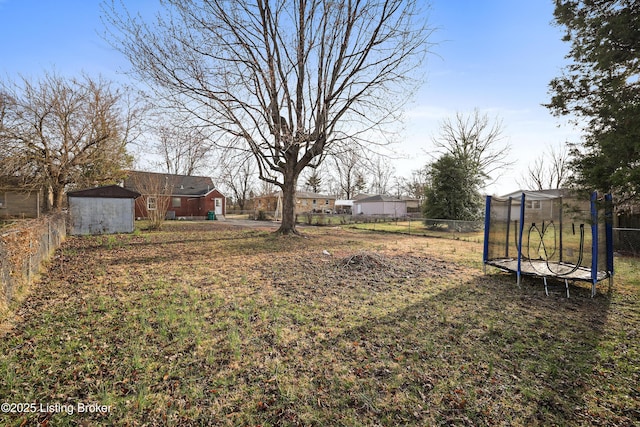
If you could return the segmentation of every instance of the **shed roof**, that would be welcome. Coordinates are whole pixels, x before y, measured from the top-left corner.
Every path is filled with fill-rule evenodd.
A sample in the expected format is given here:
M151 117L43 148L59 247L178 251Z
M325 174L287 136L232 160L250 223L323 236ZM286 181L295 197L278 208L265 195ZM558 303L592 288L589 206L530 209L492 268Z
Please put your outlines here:
M377 195L369 197L354 201L356 202L354 203L361 203L382 202L404 202L404 201L395 197L383 195Z
M132 198L134 199L140 196L140 193L123 188L117 185L110 185L108 186L104 186L74 191L67 193L68 197L76 197L99 198Z

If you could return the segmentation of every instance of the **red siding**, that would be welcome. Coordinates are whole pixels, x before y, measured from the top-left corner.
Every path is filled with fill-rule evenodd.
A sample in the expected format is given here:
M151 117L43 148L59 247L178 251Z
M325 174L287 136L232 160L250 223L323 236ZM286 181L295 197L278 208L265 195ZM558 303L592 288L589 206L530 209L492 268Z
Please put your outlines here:
M175 211L175 217L206 217L209 211L215 211L215 203L214 199L218 198L222 199L222 215L226 214L226 198L218 190L214 190L203 196L173 196L169 201L167 211ZM146 203L146 196L142 196L136 200L135 209L135 214L136 218L147 218ZM180 197L180 207L173 207L173 198Z

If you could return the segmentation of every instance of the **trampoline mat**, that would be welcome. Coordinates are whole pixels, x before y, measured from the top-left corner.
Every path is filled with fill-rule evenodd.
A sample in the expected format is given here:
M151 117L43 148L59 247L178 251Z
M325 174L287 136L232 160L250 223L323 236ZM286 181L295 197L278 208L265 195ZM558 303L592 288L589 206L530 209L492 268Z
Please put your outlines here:
M533 275L543 277L555 277L559 279L576 280L592 282L591 269L583 267L576 268L574 264L558 263L548 263L543 260L521 260L521 274L528 275ZM517 259L494 259L486 262L487 264L510 272L517 273ZM597 281L601 281L608 277L607 271L598 271L597 276Z

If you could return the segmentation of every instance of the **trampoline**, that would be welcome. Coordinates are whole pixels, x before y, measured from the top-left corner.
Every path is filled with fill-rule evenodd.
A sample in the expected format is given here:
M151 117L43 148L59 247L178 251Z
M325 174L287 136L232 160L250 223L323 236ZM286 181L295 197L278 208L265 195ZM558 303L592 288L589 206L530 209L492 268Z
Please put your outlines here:
M563 196L561 191L543 191L539 192L522 192L519 196L504 198L487 196L486 202L483 258L484 266L489 265L516 274L518 286L523 275L542 277L548 296L548 278L564 281L568 298L569 296L569 282L582 281L591 283L591 296L595 296L597 283L606 279L613 280L612 198L608 194L599 200L597 193L592 193L589 201Z

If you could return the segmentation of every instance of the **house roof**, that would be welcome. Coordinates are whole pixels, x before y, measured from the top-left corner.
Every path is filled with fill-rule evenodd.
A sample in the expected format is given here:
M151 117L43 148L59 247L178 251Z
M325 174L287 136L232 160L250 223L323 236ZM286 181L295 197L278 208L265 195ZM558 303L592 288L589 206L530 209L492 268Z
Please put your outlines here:
M526 190L519 190L515 192L500 196L500 198L508 199L510 197L520 197L524 193L527 198L535 200L540 199L540 200L554 198L565 197L569 195L569 190L565 189L546 189L544 190L538 190L534 191Z
M173 196L203 196L209 193L215 189L212 179L210 177L198 176L178 175L162 173L137 171L129 171L127 177L124 182L124 187L138 191L144 194L144 187L153 181L163 183Z
M360 193L354 196L353 195L353 200L355 201L368 198L374 196L373 194Z
M363 199L357 200L356 199L355 203L363 203L384 202L404 202L404 200L399 199L395 197L383 195L374 195L376 196L371 196Z
M130 198L134 199L140 196L140 193L122 187L117 185L111 185L107 186L104 186L80 190L72 191L67 193L68 197L83 197L106 198Z

